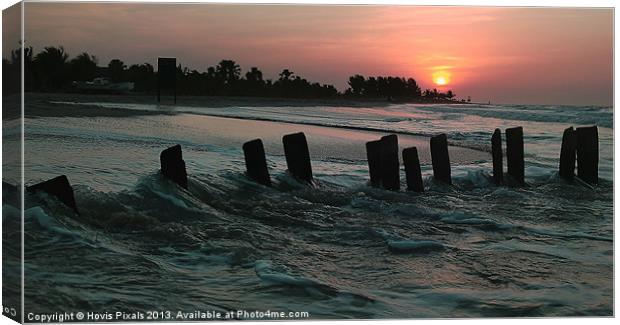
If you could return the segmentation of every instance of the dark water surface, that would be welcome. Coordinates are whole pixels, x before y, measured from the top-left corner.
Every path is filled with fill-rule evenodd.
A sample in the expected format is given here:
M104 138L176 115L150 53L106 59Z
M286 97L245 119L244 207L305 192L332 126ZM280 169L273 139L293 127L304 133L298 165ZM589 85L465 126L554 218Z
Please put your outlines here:
M79 217L52 198L41 194L26 196L25 229L25 312L88 311L102 312L163 310L174 311L214 310L305 311L313 318L370 318L609 315L613 313L613 129L605 122L613 120L611 108L504 106L393 105L388 107L348 108L307 107L283 108L175 108L183 114L120 117L54 117L26 119L26 184L30 184L64 173L75 186ZM434 183L429 159L421 157L426 193L390 192L369 187L363 142L381 135L366 131L323 128L314 126L215 118L204 115L229 115L241 118L401 131L401 144L424 146L428 139L418 136L444 132L450 137L454 187ZM600 185L594 189L563 183L557 176L557 160L563 127L598 123L601 140ZM526 133L526 188L496 187L488 180L491 167L488 145L493 128L523 125ZM299 183L287 175L279 137L294 130L307 130L316 182L314 188ZM246 179L241 143L259 136L264 138L274 186L268 189ZM159 173L159 151L178 142L182 145L191 183L186 191L162 179ZM19 211L11 205L3 205L3 226L19 225ZM126 107L133 109L157 109L147 105Z

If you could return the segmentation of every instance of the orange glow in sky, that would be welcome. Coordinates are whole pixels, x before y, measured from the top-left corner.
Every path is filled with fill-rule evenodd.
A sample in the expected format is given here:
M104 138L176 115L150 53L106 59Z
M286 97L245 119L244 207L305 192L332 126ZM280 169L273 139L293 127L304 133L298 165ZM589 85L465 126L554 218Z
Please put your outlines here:
M332 84L342 91L346 89L348 77L353 75L414 77L422 89L438 87L442 90L452 89L458 98L470 97L476 101L501 103L582 104L612 105L613 96L613 8L559 8L368 6L235 5L209 4L68 3L26 2L24 12L26 40L38 53L44 46L63 45L72 57L84 51L97 55L100 65L106 65L111 59L118 58L128 65L147 62L155 65L158 56L175 56L183 66L202 71L224 59L231 59L240 64L243 72L254 66L261 68L266 79L277 79L279 72L286 68L311 81ZM10 49L5 47L3 55L8 56Z

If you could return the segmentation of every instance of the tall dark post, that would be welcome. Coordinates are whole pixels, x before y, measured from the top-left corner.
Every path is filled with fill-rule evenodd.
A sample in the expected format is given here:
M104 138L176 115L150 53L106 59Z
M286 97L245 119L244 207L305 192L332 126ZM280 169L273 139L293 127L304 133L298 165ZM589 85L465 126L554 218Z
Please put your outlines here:
M564 130L562 140L560 156L559 172L559 176L564 179L571 182L574 178L574 173L576 157L576 145L575 132L572 126Z
M411 147L403 150L402 154L404 163L407 183L407 189L410 191L420 192L424 192L424 187L421 172L420 164L417 149L416 147Z
M380 139L375 141L370 141L366 143L366 148L368 164L369 168L370 180L371 186L376 187L381 187L381 149L382 143Z
M443 182L450 185L452 184L451 179L451 170L448 150L447 137L444 133L439 135L435 136L430 139L431 157L432 161L434 178L439 181Z
M508 173L518 184L523 185L525 184L524 177L524 154L523 131L523 127L512 128L506 129L506 137L507 169Z
M383 188L389 190L400 190L400 178L399 171L400 165L399 161L398 138L394 133L390 135L381 138L381 153L380 157L381 175L381 180Z
M503 157L502 146L501 129L495 129L491 139L492 150L493 172L493 180L495 184L499 185L503 183Z
M76 203L73 189L65 175L61 175L52 179L27 187L28 192L32 192L43 191L57 198L64 204L72 209L79 214Z
M309 152L306 138L304 133L300 132L301 133L288 134L283 137L283 142L288 171L295 177L306 182L311 182L313 178Z
M174 94L174 102L176 105L176 58L164 58L160 57L158 60L157 83L157 99L159 104L161 97L161 90L163 89L172 90Z
M598 130L596 125L591 127L584 127L576 128L576 141L577 163L577 174L580 179L591 184L598 184L598 166L599 158L598 135Z
M182 150L180 145L176 145L161 152L160 156L161 170L163 176L173 181L182 187L186 189L188 188L188 183L185 163L182 157Z
M270 177L266 161L264 147L261 139L257 139L250 141L243 144L243 148L247 171L247 175L254 180L262 185L269 186L271 185Z

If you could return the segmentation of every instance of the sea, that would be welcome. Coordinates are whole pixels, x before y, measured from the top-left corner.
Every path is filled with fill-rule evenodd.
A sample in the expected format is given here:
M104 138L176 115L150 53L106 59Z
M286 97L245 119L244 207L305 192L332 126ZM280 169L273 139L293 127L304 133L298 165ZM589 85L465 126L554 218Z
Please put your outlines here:
M250 106L208 107L165 104L66 100L49 102L50 107L78 112L85 107L130 112L116 116L31 116L24 119L24 174L26 186L65 174L73 185L79 215L46 193L26 193L24 216L24 312L37 315L69 311L94 315L143 313L152 320L194 320L218 314L238 319L372 319L577 316L612 316L613 312L613 107L589 106L446 104L402 104L350 107L318 106ZM391 191L370 187L364 142L396 133L402 147L418 146L425 189L423 193L408 192L401 158L401 191ZM598 186L570 183L558 178L559 153L564 128L598 125L600 157ZM492 183L491 133L522 125L525 147L525 186L499 186ZM314 176L313 184L300 182L287 173L281 136L298 131L307 133ZM246 177L242 143L257 138L263 139L273 186L265 187ZM428 146L429 137L444 132L449 140L453 186L434 181ZM160 176L159 152L180 143L190 181L186 190ZM19 206L3 203L3 229L18 229L21 218ZM19 141L19 120L5 122L4 141ZM7 275L20 269L19 259L8 259L3 266ZM4 181L15 184L18 172L5 164ZM5 247L18 240L20 236L2 236ZM4 290L18 295L19 281ZM17 249L4 254L20 254Z

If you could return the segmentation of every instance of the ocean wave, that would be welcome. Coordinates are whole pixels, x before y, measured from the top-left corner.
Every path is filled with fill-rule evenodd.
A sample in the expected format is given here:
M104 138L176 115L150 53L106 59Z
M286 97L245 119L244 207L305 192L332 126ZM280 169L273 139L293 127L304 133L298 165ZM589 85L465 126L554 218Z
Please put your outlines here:
M553 123L561 123L583 125L597 125L609 128L613 127L612 111L607 107L588 107L585 114L581 107L561 106L514 105L496 106L469 106L435 105L433 106L420 106L415 108L424 111L440 112L445 114L449 117L455 114L461 114L474 115L482 117L503 119L521 121L531 121Z
M420 253L425 253L427 252L443 250L445 247L444 245L436 241L432 240L388 240L387 243L390 250L394 252L401 253L413 253L411 252Z

